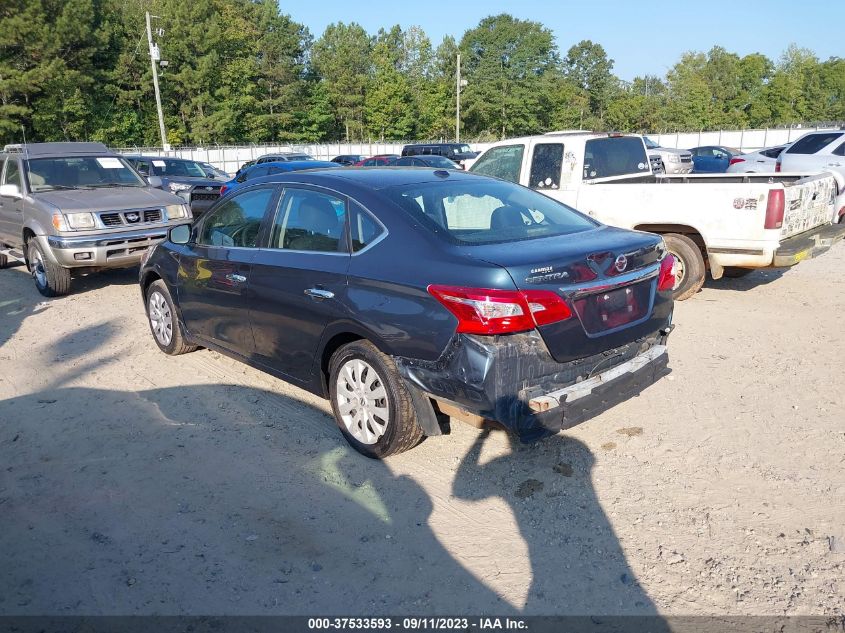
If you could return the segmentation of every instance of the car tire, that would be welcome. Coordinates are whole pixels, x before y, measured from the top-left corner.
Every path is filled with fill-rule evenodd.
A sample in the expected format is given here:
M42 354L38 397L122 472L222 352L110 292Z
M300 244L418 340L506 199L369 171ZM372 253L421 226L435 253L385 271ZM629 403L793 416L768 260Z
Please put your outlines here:
M380 459L406 451L418 445L423 437L423 432L417 421L417 415L409 392L392 359L366 340L359 340L343 346L336 351L329 364L329 389L332 408L337 425L347 441L355 450L370 458Z
M159 279L150 284L146 291L145 306L148 320L153 338L160 350L166 354L173 356L179 355L195 351L198 347L187 342L170 293L165 283Z
M705 280L705 262L701 251L697 244L687 236L682 234L665 234L664 239L668 251L673 254L678 262L678 268L680 272L680 277L673 292L673 300L682 301L692 296L700 290Z
M8 257L4 254L0 254L0 269L6 268L8 265Z
M33 280L39 293L46 297L55 297L65 295L70 291L71 281L70 270L53 262L47 257L36 239L32 237L27 244L27 259Z
M741 278L746 276L756 269L743 268L735 267L725 267L723 270L723 276L729 278Z

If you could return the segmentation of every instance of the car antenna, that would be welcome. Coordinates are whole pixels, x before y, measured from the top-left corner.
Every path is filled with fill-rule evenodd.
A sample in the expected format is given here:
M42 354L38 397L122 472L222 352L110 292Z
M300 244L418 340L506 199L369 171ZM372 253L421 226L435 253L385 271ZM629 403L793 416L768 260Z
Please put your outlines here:
M23 149L24 159L27 164L27 171L28 169L28 150L26 138L25 133L25 128L23 124L21 124L21 128L23 140Z

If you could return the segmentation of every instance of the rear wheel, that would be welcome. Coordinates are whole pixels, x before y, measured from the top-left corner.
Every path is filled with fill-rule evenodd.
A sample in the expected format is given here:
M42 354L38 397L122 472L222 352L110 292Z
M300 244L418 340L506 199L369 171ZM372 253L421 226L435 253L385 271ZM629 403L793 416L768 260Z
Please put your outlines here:
M703 255L697 244L684 234L667 234L663 236L668 251L676 257L676 281L673 293L674 300L680 301L685 300L699 291L705 281L705 265Z
M350 445L365 456L379 459L408 450L418 444L423 436L409 392L392 359L378 350L371 342L361 340L343 346L332 357L329 367L329 380L331 404L338 427Z
M745 276L749 274L755 270L753 269L733 267L725 267L723 270L723 275L728 278L740 278Z
M31 238L27 246L27 254L31 274L37 289L43 296L50 297L65 295L70 291L71 279L70 270L50 261L35 238Z
M146 297L147 316L154 339L160 350L169 355L178 355L195 351L197 346L188 344L181 327L169 290L163 281L159 279L150 284L147 290Z

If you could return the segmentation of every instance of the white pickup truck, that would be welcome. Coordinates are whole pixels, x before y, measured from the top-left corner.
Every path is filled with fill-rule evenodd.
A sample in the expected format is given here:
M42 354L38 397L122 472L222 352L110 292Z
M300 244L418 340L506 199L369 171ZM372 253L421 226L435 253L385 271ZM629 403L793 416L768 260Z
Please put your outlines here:
M653 175L642 137L617 134L577 133L565 132L506 140L492 145L477 158L470 171L526 185L579 210L607 224L661 234L677 261L675 298L682 301L701 289L707 269L714 280L726 276L740 276L757 268L790 266L828 250L832 244L845 236L845 224L833 224L836 198L840 189L835 175L767 174Z

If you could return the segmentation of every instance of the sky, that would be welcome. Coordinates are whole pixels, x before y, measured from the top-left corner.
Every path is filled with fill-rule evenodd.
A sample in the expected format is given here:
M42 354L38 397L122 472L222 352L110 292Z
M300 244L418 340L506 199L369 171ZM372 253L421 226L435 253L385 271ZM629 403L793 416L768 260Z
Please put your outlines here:
M518 18L539 21L553 32L562 55L574 44L587 38L602 45L614 63L614 71L621 79L630 81L637 75L651 74L661 76L687 51L707 51L716 44L740 55L759 52L776 61L790 42L811 49L822 61L832 56L845 57L845 0L697 0L634 1L616 0L584 0L580 2L540 0L509 2L498 0L460 0L449 2L438 0L321 0L314 2L280 0L281 10L309 28L316 40L331 22L358 22L373 36L379 28L399 24L404 28L413 25L421 26L436 47L446 34L458 39L484 17L506 12Z

